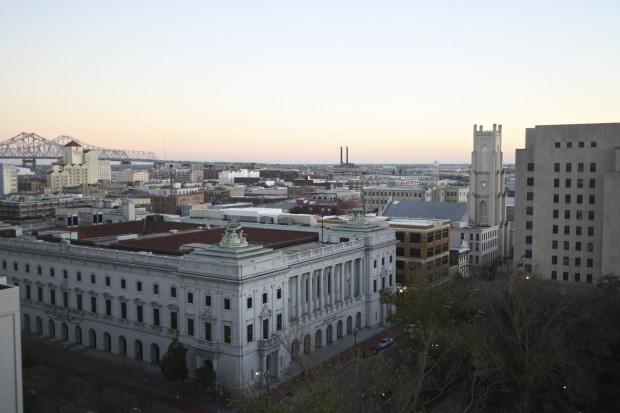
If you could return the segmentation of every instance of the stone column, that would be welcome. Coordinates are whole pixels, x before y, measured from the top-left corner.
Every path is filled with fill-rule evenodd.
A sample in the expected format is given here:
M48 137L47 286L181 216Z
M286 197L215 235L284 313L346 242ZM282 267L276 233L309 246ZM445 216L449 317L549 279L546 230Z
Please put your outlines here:
M309 280L308 284L309 288L309 292L308 296L309 300L308 299L309 310L309 314L312 314L314 311L314 284L313 286L314 280L313 271L311 271L308 276Z
M324 279L325 277L325 273L324 269L320 269L318 273L319 291L319 310L323 310L325 306L325 299L324 299L326 295Z
M296 318L298 321L301 317L301 281L302 275L300 274L297 276L295 290L296 288L296 310L295 315L296 313Z

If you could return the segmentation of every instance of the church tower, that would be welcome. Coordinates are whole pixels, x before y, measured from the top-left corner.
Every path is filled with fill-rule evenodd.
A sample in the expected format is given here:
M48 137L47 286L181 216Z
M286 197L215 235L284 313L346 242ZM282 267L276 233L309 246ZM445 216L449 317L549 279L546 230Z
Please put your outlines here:
M473 148L470 173L469 200L468 204L470 225L474 227L498 227L498 254L500 258L507 255L507 237L505 177L503 167L503 155L501 149L501 125L494 124L492 130L483 130L483 126L474 125L473 138Z

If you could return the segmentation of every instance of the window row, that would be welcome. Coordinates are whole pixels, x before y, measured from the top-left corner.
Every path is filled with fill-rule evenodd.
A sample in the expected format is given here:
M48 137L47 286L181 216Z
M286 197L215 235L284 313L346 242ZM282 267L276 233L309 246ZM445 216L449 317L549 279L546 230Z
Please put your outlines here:
M580 162L576 164L577 166L577 172L584 172L585 170L585 163L581 162ZM572 172L573 170L572 163L565 163L565 172ZM554 163L554 172L561 172L561 164L559 163ZM589 166L589 172L596 172L596 163L590 163Z
M570 257L566 256L565 256L560 258L562 258L562 265L567 266L573 265L576 267L581 267L582 265L582 261L581 257L574 257L572 265L571 262ZM587 258L585 264L586 268L593 268L593 259L591 258ZM558 265L559 257L554 255L552 256L551 257L551 264L554 265Z
M576 211L575 212L575 219L580 220L584 219L584 214L582 210L578 210ZM590 220L594 220L595 218L595 211L587 211L587 219ZM570 210L564 210L564 219L571 219L572 214ZM553 209L552 211L552 215L554 219L558 219L560 214L558 209Z
M566 235L570 235L571 233L571 227L568 225L564 225L563 228L563 234ZM575 235L583 235L583 227L581 226L575 226ZM587 235L590 236L594 236L594 227L587 227ZM559 234L559 226L557 225L552 225L552 233L555 234Z
M577 282L581 282L581 273L574 273L573 281ZM565 281L570 281L569 278L569 272L562 272L562 280ZM588 283L592 283L593 279L593 275L591 274L586 274L586 282ZM557 280L558 278L558 274L555 270L551 272L551 279L553 280Z
M579 141L577 142L578 148L585 148L585 141ZM569 142L565 142L566 149L567 148L573 148L573 142L571 141L567 141ZM597 146L597 141L590 141L590 147L592 148L596 148ZM554 148L561 148L561 142L556 141L554 146L556 147Z
M579 188L584 188L585 183L585 179L579 178L575 180L576 182L576 187ZM572 188L573 179L569 178L565 178L565 188ZM596 179L589 179L588 182L588 188L592 188L590 189L596 188ZM560 188L561 180L558 178L554 178L553 184L554 188Z

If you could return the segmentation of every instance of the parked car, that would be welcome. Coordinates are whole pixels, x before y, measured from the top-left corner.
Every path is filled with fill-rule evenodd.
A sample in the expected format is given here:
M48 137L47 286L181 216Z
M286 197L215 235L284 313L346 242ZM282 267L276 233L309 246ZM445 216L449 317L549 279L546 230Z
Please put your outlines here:
M383 349L384 349L394 344L395 340L392 338L384 338L377 344L376 348L380 350Z

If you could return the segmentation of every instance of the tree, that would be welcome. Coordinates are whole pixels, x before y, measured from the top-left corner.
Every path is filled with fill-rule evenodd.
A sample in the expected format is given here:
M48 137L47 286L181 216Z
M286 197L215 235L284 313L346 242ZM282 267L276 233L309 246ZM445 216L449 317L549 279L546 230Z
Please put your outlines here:
M186 358L187 348L175 337L169 346L167 351L162 358L159 364L162 374L167 381L182 381L187 379L189 371Z
M212 387L215 383L216 375L211 366L205 365L195 370L195 379L196 383L200 386L203 391L207 389Z
M288 213L293 214L309 214L309 210L306 207L297 205L289 209Z

